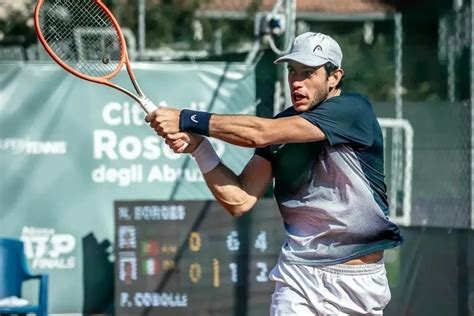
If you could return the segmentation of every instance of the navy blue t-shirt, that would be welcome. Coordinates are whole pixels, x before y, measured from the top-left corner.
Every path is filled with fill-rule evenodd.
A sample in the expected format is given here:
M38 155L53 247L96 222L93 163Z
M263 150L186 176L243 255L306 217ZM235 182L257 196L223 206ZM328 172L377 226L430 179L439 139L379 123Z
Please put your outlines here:
M257 154L270 161L275 182L274 194L283 217L288 238L282 250L283 259L298 264L319 265L336 264L380 250L394 247L402 242L398 226L388 220L388 206L383 167L383 141L382 132L370 102L366 97L356 93L344 93L339 96L330 98L307 112L296 112L293 107L289 108L277 115L274 119L298 115L320 128L328 139L320 142L276 144L255 150Z

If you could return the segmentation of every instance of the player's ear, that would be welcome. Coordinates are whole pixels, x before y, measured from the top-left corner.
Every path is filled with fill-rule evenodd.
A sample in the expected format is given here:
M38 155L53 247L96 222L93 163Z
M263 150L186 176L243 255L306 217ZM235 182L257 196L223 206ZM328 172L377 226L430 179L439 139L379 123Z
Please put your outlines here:
M328 77L328 83L330 88L335 88L338 84L342 78L344 74L344 71L340 68L336 70Z

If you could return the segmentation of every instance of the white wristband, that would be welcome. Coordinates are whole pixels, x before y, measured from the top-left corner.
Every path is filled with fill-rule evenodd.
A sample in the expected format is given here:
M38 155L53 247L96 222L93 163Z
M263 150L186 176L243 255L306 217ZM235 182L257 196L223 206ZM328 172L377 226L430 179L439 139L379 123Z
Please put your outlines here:
M205 137L204 138L197 148L191 153L192 157L194 158L200 169L203 174L207 173L214 169L220 163L220 159L211 144L209 140Z

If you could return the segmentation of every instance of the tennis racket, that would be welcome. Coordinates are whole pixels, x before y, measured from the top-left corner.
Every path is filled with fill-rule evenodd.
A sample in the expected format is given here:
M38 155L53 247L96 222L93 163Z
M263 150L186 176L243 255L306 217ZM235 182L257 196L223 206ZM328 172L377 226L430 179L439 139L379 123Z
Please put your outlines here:
M120 27L110 10L99 0L38 0L35 10L34 22L37 35L41 43L52 59L68 72L82 79L108 86L126 94L133 99L148 113L156 110L157 106L145 96L138 83L131 67L126 47L126 43ZM134 93L112 82L113 78L117 76L125 64L127 71L136 93Z

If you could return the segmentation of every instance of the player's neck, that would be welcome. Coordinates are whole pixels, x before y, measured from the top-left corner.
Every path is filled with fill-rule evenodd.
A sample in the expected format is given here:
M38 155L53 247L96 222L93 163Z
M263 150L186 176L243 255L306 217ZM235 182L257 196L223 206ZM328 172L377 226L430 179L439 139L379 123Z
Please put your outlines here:
M333 90L329 92L327 99L338 96L342 93L342 90L338 88L337 89L333 89Z

